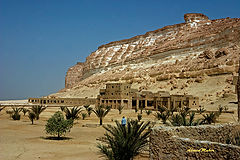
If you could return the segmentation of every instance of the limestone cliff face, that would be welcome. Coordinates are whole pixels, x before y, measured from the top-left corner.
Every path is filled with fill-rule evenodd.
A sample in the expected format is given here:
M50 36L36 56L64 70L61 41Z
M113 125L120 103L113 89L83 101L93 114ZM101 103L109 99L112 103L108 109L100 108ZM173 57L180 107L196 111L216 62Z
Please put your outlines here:
M79 62L74 66L69 68L67 72L67 74L65 78L65 88L70 88L74 86L74 85L80 81L83 74L83 66L84 64L80 62Z
M125 66L127 65L128 70L134 70L134 67L128 67L137 64L141 64L146 66L150 66L148 74L151 77L155 75L163 76L164 74L159 69L170 62L169 57L174 57L184 55L196 54L199 55L204 53L203 57L209 56L221 55L221 50L230 50L227 48L233 48L234 55L238 54L239 48L238 47L240 39L240 18L228 18L213 20L209 20L207 16L197 13L184 14L185 23L168 26L154 31L148 32L146 34L123 40L109 43L101 46L94 52L89 55L84 63L78 64L68 70L66 78L66 88L71 88L81 82L86 84L91 81L86 81L91 75L98 75L119 66ZM115 80L127 80L127 77L134 78L133 74L129 71L129 75L123 74L118 75L118 73L114 71L113 77L109 77L107 78L103 76L104 81ZM228 59L225 61L230 61L234 64L235 60L231 60L231 56L228 55ZM119 67L119 71L126 70L126 68ZM214 53L214 55L210 55L210 51ZM212 64L215 60L211 59ZM170 66L164 66L168 68ZM198 65L196 67L200 69ZM220 50L217 54L218 49ZM97 83L98 81L93 80Z

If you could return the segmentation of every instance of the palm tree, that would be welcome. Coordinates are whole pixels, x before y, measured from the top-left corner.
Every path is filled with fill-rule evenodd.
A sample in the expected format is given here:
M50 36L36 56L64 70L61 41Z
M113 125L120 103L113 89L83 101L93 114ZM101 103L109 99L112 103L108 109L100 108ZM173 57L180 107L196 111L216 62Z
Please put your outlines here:
M31 112L30 113L29 111L28 116L31 121L33 126L33 122L35 118L36 120L36 116L35 113Z
M74 120L79 118L79 114L82 110L82 108L80 107L72 107L70 110L67 106L64 110L65 114L67 120L70 119Z
M87 110L88 109L90 105L84 105L84 108Z
M36 116L36 120L40 119L39 118L39 115L48 107L40 106L42 105L38 105L36 106L32 106L31 111L32 109L32 111Z
M148 116L153 112L151 110L145 110L145 112Z
M2 107L0 107L0 113L5 107L4 106Z
M215 112L210 112L209 114L203 115L204 118L202 122L200 123L203 124L208 124L215 123L217 118L218 118L219 114L219 112L213 113Z
M103 126L107 132L103 135L105 136L100 138L97 140L103 143L98 143L97 146L100 150L101 154L105 157L110 160L131 160L136 156L140 154L143 150L145 150L148 143L148 141L151 130L147 129L147 127L149 127L150 122L146 122L146 123L142 122L140 123L139 124L137 120L133 120L129 121L128 119L126 127L122 125L117 121L115 121L116 125L116 126L109 125L105 126Z
M22 111L24 115L25 117L25 115L29 110L23 107L22 110Z
M86 118L87 114L85 113L81 113L82 119L84 120Z
M22 108L19 108L15 107L17 108L12 107L13 111L13 114L11 115L14 121L15 120L20 120L21 115L20 114L21 110L22 112Z
M153 115L159 120L161 119L164 125L165 123L166 125L166 122L170 115L170 112L169 111L166 111L162 112L155 112L157 113Z
M100 121L100 125L102 125L103 118L106 116L111 109L111 107L105 107L101 105L100 105L96 107L93 111L99 119Z
M87 111L89 118L91 114L93 109L92 107L88 107L87 110Z
M119 112L119 114L121 114L124 107L124 106L119 105L117 108Z

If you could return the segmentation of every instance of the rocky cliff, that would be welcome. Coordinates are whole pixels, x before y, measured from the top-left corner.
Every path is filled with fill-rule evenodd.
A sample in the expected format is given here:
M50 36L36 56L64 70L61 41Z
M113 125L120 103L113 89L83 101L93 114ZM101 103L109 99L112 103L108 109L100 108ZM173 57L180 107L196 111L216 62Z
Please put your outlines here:
M188 84L177 85L177 79L192 79L188 81L201 82L207 76L214 76L228 74L234 74L237 70L240 48L240 18L227 18L211 20L205 15L197 13L184 14L185 23L177 24L169 26L128 39L112 42L101 46L94 52L89 55L84 63L78 63L68 70L65 83L65 89L61 92L77 90L86 87L94 86L98 88L108 82L113 81L127 82L135 84L141 84L140 89L146 89L161 81L170 80L168 85L172 91L177 88L181 89L188 86ZM164 88L164 86L158 85L159 88ZM96 96L94 91L92 96ZM80 95L75 92L75 96Z

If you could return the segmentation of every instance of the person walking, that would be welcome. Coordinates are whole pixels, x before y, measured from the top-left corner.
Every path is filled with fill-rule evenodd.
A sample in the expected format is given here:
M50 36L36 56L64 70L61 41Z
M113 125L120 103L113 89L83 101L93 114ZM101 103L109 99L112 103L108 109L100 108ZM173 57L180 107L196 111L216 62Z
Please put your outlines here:
M125 128L126 124L126 119L123 115L121 123L123 127L124 126Z

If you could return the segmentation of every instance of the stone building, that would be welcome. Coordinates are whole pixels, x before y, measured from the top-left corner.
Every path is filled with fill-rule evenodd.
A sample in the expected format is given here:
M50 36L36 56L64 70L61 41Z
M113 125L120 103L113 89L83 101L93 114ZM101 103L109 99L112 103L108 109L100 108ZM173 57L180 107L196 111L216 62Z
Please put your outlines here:
M30 98L29 97L28 102L34 104L38 104L52 106L75 106L90 105L94 105L96 102L96 98L89 98L85 97L87 98Z
M113 108L117 108L119 105L124 106L125 109L140 108L150 109L154 110L161 106L164 106L168 108L173 107L180 108L184 106L193 107L198 107L199 105L199 98L191 95L170 95L169 92L162 91L156 92L158 93L153 93L150 91L144 91L138 92L138 90L136 89L131 89L131 84L125 83L110 83L106 84L106 89L100 89L100 93L97 98L96 105L99 105L110 106Z

